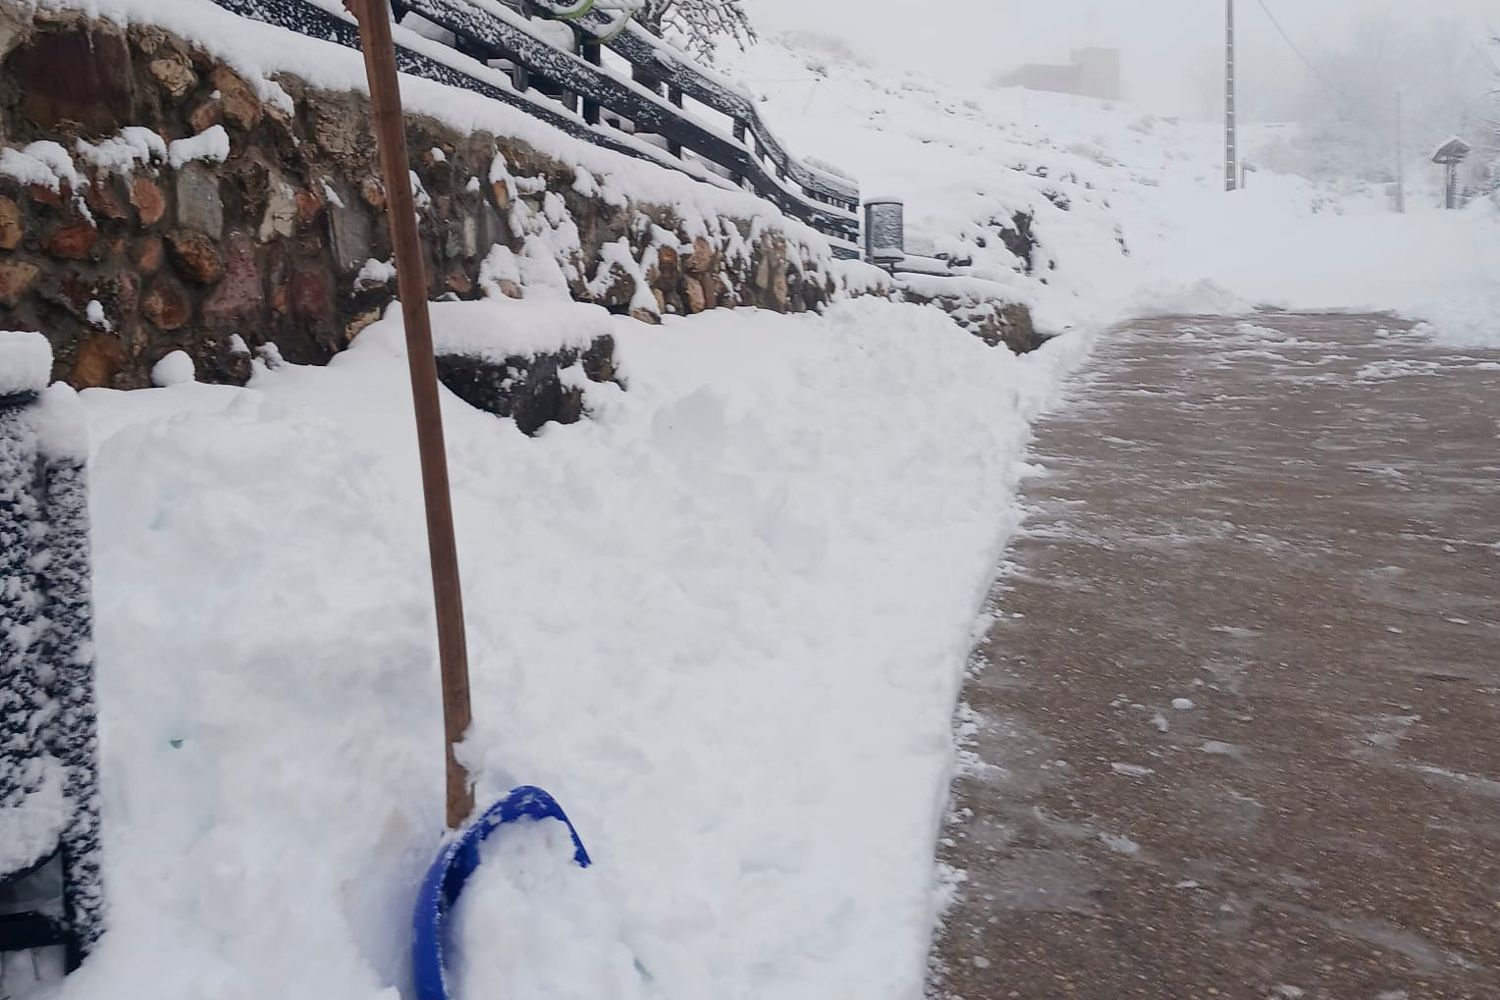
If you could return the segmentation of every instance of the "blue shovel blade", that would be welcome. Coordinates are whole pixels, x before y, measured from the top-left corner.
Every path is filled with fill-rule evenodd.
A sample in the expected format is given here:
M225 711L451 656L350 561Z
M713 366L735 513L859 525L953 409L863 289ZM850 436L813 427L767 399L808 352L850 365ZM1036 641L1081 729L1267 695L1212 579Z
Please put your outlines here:
M516 789L489 809L444 846L423 879L413 912L413 973L418 1000L453 1000L447 987L444 957L447 918L470 876L480 865L480 845L500 827L523 819L560 821L567 827L575 848L574 860L580 867L589 868L591 860L576 830L564 811L550 794L539 788L524 786Z

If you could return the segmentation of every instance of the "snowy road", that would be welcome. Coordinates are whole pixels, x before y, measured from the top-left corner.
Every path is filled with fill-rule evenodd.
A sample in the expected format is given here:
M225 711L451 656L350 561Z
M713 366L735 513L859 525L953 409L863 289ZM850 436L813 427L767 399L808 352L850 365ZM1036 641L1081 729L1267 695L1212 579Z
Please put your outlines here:
M1441 349L1385 318L1258 315L1255 320L1155 320L1106 339L1069 405L1041 425L1035 451L1049 473L1027 484L1031 520L995 593L998 612L965 693L973 756L956 788L963 819L950 829L942 859L968 873L938 948L933 995L967 998L1294 998L1352 1000L1500 997L1500 398L1500 353Z

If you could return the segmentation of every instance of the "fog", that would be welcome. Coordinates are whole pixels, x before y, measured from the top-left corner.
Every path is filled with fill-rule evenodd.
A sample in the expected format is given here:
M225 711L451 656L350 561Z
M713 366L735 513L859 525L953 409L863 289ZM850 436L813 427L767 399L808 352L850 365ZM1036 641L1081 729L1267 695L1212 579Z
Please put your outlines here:
M1070 49L1093 45L1122 49L1128 99L1158 113L1207 118L1219 109L1224 7L1220 0L797 0L745 0L754 18L765 32L807 31L838 36L869 61L894 68L909 67L965 85L977 85L1021 63L1066 61ZM1487 37L1487 19L1500 24L1500 0L1263 0L1324 80L1317 78L1273 27L1259 0L1238 0L1246 112L1253 117L1288 117L1306 111L1309 91L1321 90L1332 100L1339 91L1369 86L1369 65L1347 79L1338 79L1349 61L1336 55L1374 43L1386 49L1368 54L1391 63L1378 79L1391 96L1399 85L1421 92L1439 75L1470 74L1481 63L1469 45ZM1412 65L1418 53L1435 53L1450 65L1434 67ZM1443 44L1427 44L1435 34L1448 40ZM1472 88L1472 80L1454 86Z

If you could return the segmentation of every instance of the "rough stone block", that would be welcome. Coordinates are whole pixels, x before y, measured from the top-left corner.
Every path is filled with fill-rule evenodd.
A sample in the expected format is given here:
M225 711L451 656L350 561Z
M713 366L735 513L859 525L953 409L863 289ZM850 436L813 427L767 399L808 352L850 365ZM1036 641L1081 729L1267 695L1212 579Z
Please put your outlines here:
M141 224L148 227L154 225L161 220L166 210L166 198L160 187L152 180L145 177L138 176L132 179L130 197L131 203L137 210Z
M383 183L378 177L368 176L361 181L360 188L361 197L369 206L377 211L384 212L387 206L387 194Z
M214 126L223 123L223 111L220 101L211 98L198 103L189 114L188 121L195 133L201 134Z
M285 238L293 236L298 216L297 191L277 175L272 175L269 181L266 207L256 236L262 242L268 242L278 237Z
M24 236L24 228L21 218L19 206L14 200L8 197L0 196L0 249L13 250L20 244Z
M217 240L222 238L224 226L224 207L217 174L202 164L197 162L188 164L178 171L176 178L177 210L177 222L180 227L195 230Z
M357 272L370 257L373 238L372 224L366 210L353 200L340 194L344 205L330 204L328 213L330 218L330 238L336 262L341 272L348 273Z
M115 175L95 171L85 192L85 201L96 217L117 221L129 218L129 212L119 190L123 182Z
M577 388L563 384L559 372L576 364L582 364L586 377L595 382L616 381L613 337L605 336L596 340L587 350L567 349L554 354L541 354L531 357L508 357L504 361L460 355L446 355L437 357L438 376L449 390L477 408L501 417L513 418L521 432L531 435L549 421L564 424L577 422L583 416L583 396Z
M682 283L682 289L684 304L687 312L692 316L707 310L708 304L701 282L690 276L684 276Z
M89 338L80 345L69 381L76 388L110 387L123 368L126 360L126 351L120 339L110 334L100 333Z
M681 272L680 263L680 254L676 248L664 245L657 248L657 260L654 287L666 291L675 288L678 284Z
M141 310L146 319L159 329L167 331L177 330L186 325L191 317L191 304L181 286L167 276L163 275L158 277L141 302Z
M197 86L198 79L189 60L183 54L172 52L152 60L148 66L148 72L173 100L180 100Z
M714 254L712 247L706 239L700 236L694 240L692 252L681 261L681 267L684 272L691 275L699 275L707 273L712 266Z
M81 221L64 225L53 231L46 239L45 246L48 253L59 258L73 260L87 259L98 242L99 234L95 226L87 222Z
M235 72L222 65L215 67L211 75L212 85L219 94L223 116L229 124L245 131L252 130L260 124L264 112L260 99L247 83Z
M227 242L225 271L223 280L204 304L202 312L203 323L214 328L225 328L251 323L262 315L265 299L260 271L255 258L253 243L247 234L236 232L231 234Z
M297 322L320 327L329 327L333 325L335 316L332 281L325 271L313 268L300 268L292 272L289 283L289 296L291 313Z
M89 30L68 26L60 30L47 30L36 33L12 55L5 77L14 80L21 94L20 115L45 130L73 121L91 132L112 131L133 122L134 80L130 53L123 35L97 28Z
M225 276L225 263L216 243L204 234L190 230L180 229L167 234L166 245L174 265L182 276L199 285L214 285Z
M164 247L161 239L155 236L148 235L140 238L135 244L132 254L133 261L140 272L148 277L155 274L160 268L164 258Z
M29 262L12 260L0 262L0 304L13 309L32 288L40 272L37 266Z

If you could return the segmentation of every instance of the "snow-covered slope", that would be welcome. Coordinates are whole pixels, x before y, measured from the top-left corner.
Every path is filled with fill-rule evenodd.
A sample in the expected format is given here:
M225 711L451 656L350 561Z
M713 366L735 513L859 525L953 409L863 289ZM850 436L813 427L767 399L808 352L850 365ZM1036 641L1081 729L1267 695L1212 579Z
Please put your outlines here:
M1219 124L1162 119L1123 105L1015 89L958 90L942 82L942 66L899 73L865 63L841 40L803 33L775 38L744 53L728 53L730 69L766 102L768 116L795 147L838 163L859 177L866 193L906 198L910 240L917 252L945 251L974 257L975 273L1004 282L1034 307L1043 330L1097 327L1132 315L1268 307L1394 310L1435 323L1450 339L1500 340L1500 282L1500 224L1494 204L1485 200L1458 214L1437 211L1435 166L1411 163L1410 214L1397 216L1379 189L1329 185L1264 170L1251 175L1249 189L1227 196L1223 189ZM1019 211L1030 215L1038 245L1030 272L1000 235ZM1284 130L1247 128L1250 156L1283 138Z

